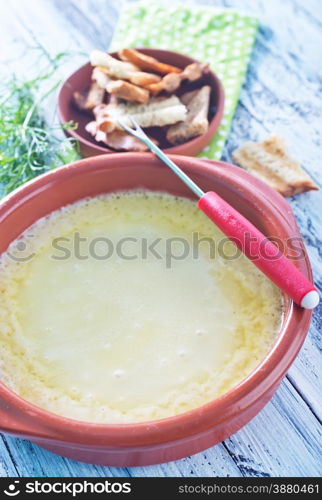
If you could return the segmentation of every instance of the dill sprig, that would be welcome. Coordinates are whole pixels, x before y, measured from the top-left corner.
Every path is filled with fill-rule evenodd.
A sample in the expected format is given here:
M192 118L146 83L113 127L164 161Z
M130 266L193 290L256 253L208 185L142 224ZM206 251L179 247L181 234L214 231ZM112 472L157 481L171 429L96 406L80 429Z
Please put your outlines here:
M48 58L50 67L35 78L25 81L21 81L14 75L1 85L0 92L0 186L1 194L6 194L27 181L44 172L75 160L79 157L73 140L63 137L60 126L56 123L51 124L46 120L42 104L56 90L61 81L51 82L55 77L58 65L65 54L61 53L54 58ZM66 123L63 128L71 128L76 126L72 123Z

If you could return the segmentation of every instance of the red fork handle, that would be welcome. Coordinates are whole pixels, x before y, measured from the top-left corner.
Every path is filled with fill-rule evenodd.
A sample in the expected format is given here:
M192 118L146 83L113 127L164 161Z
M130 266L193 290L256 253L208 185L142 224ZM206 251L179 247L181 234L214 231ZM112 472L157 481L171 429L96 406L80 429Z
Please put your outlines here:
M318 305L319 301L319 296L317 291L313 284L298 269L291 260L284 256L277 246L262 233L249 221L218 195L214 192L207 192L199 199L198 206L239 249L269 278L283 291L300 306L305 308L312 309Z

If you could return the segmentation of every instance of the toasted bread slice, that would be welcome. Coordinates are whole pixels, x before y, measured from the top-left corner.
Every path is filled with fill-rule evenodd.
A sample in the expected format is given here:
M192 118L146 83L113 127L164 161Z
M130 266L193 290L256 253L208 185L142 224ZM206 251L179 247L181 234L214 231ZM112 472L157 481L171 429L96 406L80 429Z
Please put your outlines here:
M210 86L204 86L200 89L187 93L188 95L183 95L180 101L187 105L188 112L185 120L170 127L169 128L166 135L168 141L173 145L180 144L194 137L204 134L208 129L209 124L208 119L209 104L211 88Z
M87 93L83 93L77 91L73 93L74 102L80 110L91 110L103 102L105 94L105 89L99 86L96 81L92 81L91 85Z
M302 169L297 161L288 155L283 139L278 136L272 135L261 143L251 142L247 142L233 152L233 158L238 164L258 177L276 190L285 197L301 193L310 190L315 190L319 189L314 183L312 179Z
M119 130L116 130L109 134L105 134L105 142L107 146L119 151L129 151L140 152L147 151L148 147L141 141L133 136L123 131Z
M185 119L187 111L185 107L176 96L172 96L166 99L162 98L151 98L148 104L133 104L135 103L101 105L94 109L94 113L97 121L99 130L109 133L116 129L122 129L117 120L121 119L126 125L131 126L130 115L134 118L141 127L145 128L155 126L162 126L174 124Z
M119 107L118 100L116 97L112 95L113 101L108 104L103 104L99 105L93 109L95 120L88 123L85 128L90 134L94 135L100 131L106 133L111 133L116 128L116 124L110 118L110 110Z
M121 80L111 80L106 87L107 92L125 100L130 101L138 102L144 104L148 102L149 96L149 91L125 81Z
M180 96L180 100L184 105L188 106L188 105L193 98L197 95L200 90L201 89L196 89L188 92L186 92Z
M167 64L163 63L152 57L144 54L134 49L127 48L129 49L123 49L118 52L119 57L124 61L127 61L133 64L143 70L150 70L154 72L159 73L164 75L170 73L179 73L182 71L180 68Z

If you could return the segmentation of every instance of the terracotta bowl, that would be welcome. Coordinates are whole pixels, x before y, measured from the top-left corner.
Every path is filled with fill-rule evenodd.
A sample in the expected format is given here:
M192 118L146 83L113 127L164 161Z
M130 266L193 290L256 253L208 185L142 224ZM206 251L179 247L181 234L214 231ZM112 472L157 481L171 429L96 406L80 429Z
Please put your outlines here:
M83 91L89 87L92 70L92 66L88 63L80 68L75 72L66 80L61 89L58 98L58 110L61 123L65 123L71 120L78 124L77 130L68 130L66 134L79 140L80 147L80 151L83 157L116 152L102 143L96 142L92 136L85 130L85 126L92 118L92 114L79 110L73 102L73 93L76 91ZM210 70L202 79L197 82L184 85L184 91L188 91L205 84L210 85L212 89L210 101L209 116L209 127L206 133L182 144L177 146L172 146L166 141L165 134L159 127L149 128L149 135L157 139L161 148L167 153L193 156L202 151L204 147L208 144L215 133L220 123L222 117L224 106L224 92L222 84L216 75ZM182 68L196 60L176 52L164 50L152 49L138 49L143 53L154 57L163 62ZM179 89L178 94L182 93L182 89ZM117 52L110 55L116 56Z
M267 356L255 370L237 386L222 396L198 408L176 416L151 422L115 425L90 423L68 419L46 411L24 400L4 385L0 383L0 431L5 432L28 439L54 452L71 458L93 463L120 466L135 466L165 462L196 453L223 440L239 429L255 416L271 398L300 348L306 336L312 312L298 307L285 297L283 324L274 344ZM126 153L92 157L60 168L35 179L2 200L0 204L0 252L5 251L12 240L38 219L67 204L86 197L114 191L144 188L151 190L159 190L191 198L191 192L150 153ZM293 214L284 199L270 188L241 169L224 163L173 155L173 160L205 190L215 190L267 235L278 237L284 242L291 237L300 237ZM312 276L308 257L302 242L302 258L296 264L311 280Z

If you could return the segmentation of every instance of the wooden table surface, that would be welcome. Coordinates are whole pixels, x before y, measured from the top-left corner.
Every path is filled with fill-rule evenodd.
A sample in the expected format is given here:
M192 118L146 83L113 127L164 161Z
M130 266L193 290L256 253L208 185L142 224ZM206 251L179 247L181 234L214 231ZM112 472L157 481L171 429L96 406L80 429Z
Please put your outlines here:
M271 402L248 425L224 442L206 451L185 459L157 466L130 468L103 467L72 461L48 452L29 442L4 435L0 437L0 476L184 476L308 476L321 475L320 451L321 447L320 421L321 413L321 366L320 362L322 310L321 304L315 312L309 334L304 346ZM231 161L231 151L246 140L262 138L274 131L285 137L291 149L317 184L322 185L321 149L322 145L322 108L321 89L322 77L321 52L322 8L320 0L269 0L218 0L198 3L240 8L258 15L260 19L260 27L247 75L223 157L227 161ZM37 39L51 54L67 50L75 50L75 56L66 70L66 75L82 63L91 49L108 47L118 16L121 2L113 0L15 0L15 2L1 2L1 26L0 31L2 57L13 60L17 67L24 68L28 57L21 57L21 46L34 45ZM289 199L308 249L318 286L322 289L322 191L305 194Z

